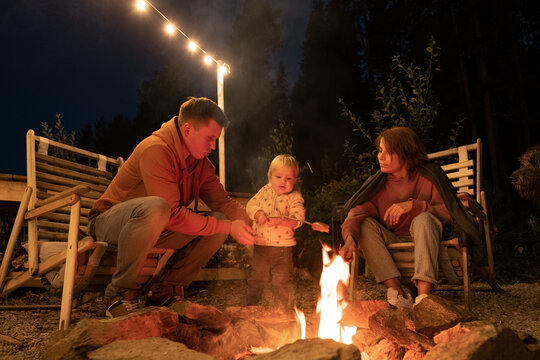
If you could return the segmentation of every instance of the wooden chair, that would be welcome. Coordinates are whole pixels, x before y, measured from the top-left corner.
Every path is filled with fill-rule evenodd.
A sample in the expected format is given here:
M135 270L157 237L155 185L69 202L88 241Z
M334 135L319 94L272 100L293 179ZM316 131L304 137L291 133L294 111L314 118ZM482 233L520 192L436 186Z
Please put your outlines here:
M490 281L490 285L496 290L501 290L494 281L495 274L492 250L488 207L486 203L485 194L482 188L482 141L478 139L474 143L429 154L428 158L432 161L440 164L457 190L458 196L466 208L475 216L481 227L486 249ZM460 246L457 238L443 240L439 257L440 271L440 277L453 285L463 286L465 305L470 310L470 288L469 259L468 248ZM414 243L410 242L390 244L388 247L403 278L411 278L414 272ZM351 266L352 274L349 289L349 296L353 299L354 291L354 285L358 271L358 257L356 253ZM366 275L370 272L366 266Z
M115 270L115 252L106 243L96 242L87 234L88 214L95 200L99 198L123 163L122 157L115 159L64 144L35 135L33 130L28 130L27 135L27 186L17 214L0 269L0 289L4 295L20 287L30 285L52 270L65 266L59 328L64 330L69 326L74 292L109 283L112 274ZM12 256L24 220L28 226L28 271L23 273L8 273ZM154 249L149 256L142 272L140 281L144 282L160 272L174 251L162 249ZM39 261L39 251L47 242L62 242L66 244L64 250L44 260Z

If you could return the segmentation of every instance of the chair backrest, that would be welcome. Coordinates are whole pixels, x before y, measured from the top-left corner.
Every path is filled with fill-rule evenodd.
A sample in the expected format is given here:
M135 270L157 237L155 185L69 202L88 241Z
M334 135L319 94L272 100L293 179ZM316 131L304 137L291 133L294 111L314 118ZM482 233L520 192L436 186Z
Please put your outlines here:
M80 230L87 233L88 215L94 201L98 199L105 190L115 174L122 165L124 160L120 157L116 159L51 140L47 138L35 135L33 130L28 130L27 135L27 183L33 190L28 209L33 209L46 199L60 192L78 185L89 185L91 190L82 196L80 220ZM36 222L29 222L29 237L36 237L40 240L67 241L70 218L69 211L66 207L53 212L47 213L39 217Z
M477 139L476 143L461 146L433 153L428 154L428 158L432 161L439 163L451 181L458 193L467 193L474 197L477 202L481 204L481 196L482 168L481 164L482 154L482 146L481 139Z

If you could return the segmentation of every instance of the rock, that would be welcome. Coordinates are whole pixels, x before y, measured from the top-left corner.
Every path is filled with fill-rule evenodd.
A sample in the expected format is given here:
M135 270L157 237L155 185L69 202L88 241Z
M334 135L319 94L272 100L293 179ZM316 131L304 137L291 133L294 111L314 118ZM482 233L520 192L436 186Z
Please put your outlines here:
M452 341L458 338L459 337L469 333L471 331L467 328L462 326L462 324L460 323L449 329L441 332L433 337L433 339L436 344L440 344Z
M374 346L383 338L374 332L368 329L362 328L358 328L355 334L352 339L353 343L361 352Z
M428 350L434 346L435 344L431 338L418 334L410 329L411 325L410 313L410 309L396 309L389 307L380 310L369 318L369 328L379 336L390 340L402 347L412 350L420 352Z
M233 307L227 308L225 312L232 320L233 326L241 320L245 320L255 322L264 332L266 346L271 347L278 347L296 340L300 337L300 328L296 321L296 316L294 311L277 309L276 308L257 306L250 306L246 307ZM307 326L309 330L307 336L311 336L315 330L312 324L312 318L306 317Z
M400 347L396 344L386 339L383 339L373 347L369 348L366 352L369 356L369 360L401 360L403 357L405 352L403 348Z
M171 359L194 360L214 360L212 356L195 351L189 349L183 344L166 339L153 337L139 340L118 340L104 346L87 354L88 358L92 360L154 360Z
M410 314L412 322L407 323L411 325L410 329L428 337L433 337L433 335L441 331L449 328L461 322L473 320L472 316L464 309L457 307L447 300L434 295L429 295L418 304L419 305L414 306Z
M249 358L255 360L270 360L274 359L278 360L311 360L315 359L320 360L361 360L361 355L358 349L353 345L347 345L327 339L312 338L314 339L298 340L294 343L288 344L277 350L269 353L254 356Z
M502 328L483 321L475 321L461 324L461 330L448 329L447 332L453 332L453 335L447 336L442 333L438 335L438 341L449 338L449 342L441 342L430 350L424 359L427 360L463 360L482 359L499 360L514 359L527 360L540 359L540 350L530 351L515 332L507 328Z
M427 353L414 351L412 350L408 350L403 357L403 359L401 360L422 360L425 358L426 354Z
M163 337L172 338L176 335L178 323L178 314L165 308L161 308L149 307L129 315L112 319L86 319L82 320L72 329L57 332L46 346L42 358L45 359L74 359L85 358L80 354L91 351L117 340L129 340L142 339L150 337Z
M185 319L189 323L197 325L200 329L207 329L217 331L223 330L231 323L231 319L226 315L213 306L209 305L201 305L187 301L176 302L171 305L170 309L175 311Z
M362 301L358 300L349 302L343 312L343 326L355 326L359 328L369 328L368 318L372 315L381 309L390 307L390 304L386 301L374 300Z

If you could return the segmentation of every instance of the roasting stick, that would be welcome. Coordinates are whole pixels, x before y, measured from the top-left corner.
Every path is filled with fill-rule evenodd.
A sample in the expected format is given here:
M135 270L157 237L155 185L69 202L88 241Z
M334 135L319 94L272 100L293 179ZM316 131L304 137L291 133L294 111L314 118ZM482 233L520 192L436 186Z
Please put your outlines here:
M328 233L329 231L329 227L328 225L321 222L311 222L304 220L302 221L291 217L285 216L282 217L287 219L299 221L308 225L310 225L313 230L321 232L325 232Z

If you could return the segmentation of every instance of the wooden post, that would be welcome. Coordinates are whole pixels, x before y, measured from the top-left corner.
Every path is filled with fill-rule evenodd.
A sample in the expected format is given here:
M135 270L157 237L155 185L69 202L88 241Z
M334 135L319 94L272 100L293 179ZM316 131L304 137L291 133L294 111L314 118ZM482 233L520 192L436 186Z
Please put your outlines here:
M60 330L64 330L68 329L70 322L73 297L74 284L78 249L78 235L80 218L81 204L81 200L79 195L75 195L76 199L75 203L71 206L67 248L65 269L61 308L59 327Z
M218 144L219 152L219 179L225 190L226 183L225 182L225 128L223 128L219 138ZM223 62L220 60L217 67L217 91L218 105L224 112L224 105L223 82L225 69L223 67Z
M28 271L30 275L35 275L38 271L38 254L37 231L37 219L35 218L27 221L28 229ZM35 136L33 130L29 130L27 133L26 143L27 141L27 185L33 189L37 188L36 187L35 154ZM28 210L34 209L37 199L36 192L32 192L28 206Z
M483 222L485 235L486 245L486 249L488 257L488 263L490 274L494 279L495 277L494 259L493 257L490 228L489 215L484 191L481 191L480 196L481 194L481 204L484 210L486 216L486 220Z
M462 262L463 272L464 294L464 298L465 306L468 311L471 311L470 296L470 282L468 270L468 252L466 247L462 247Z
M0 270L0 292L3 288L4 284L9 268L13 254L14 249L21 229L24 218L24 213L26 212L28 205L32 192L32 188L27 186L18 210L12 230L10 236L1 265Z

